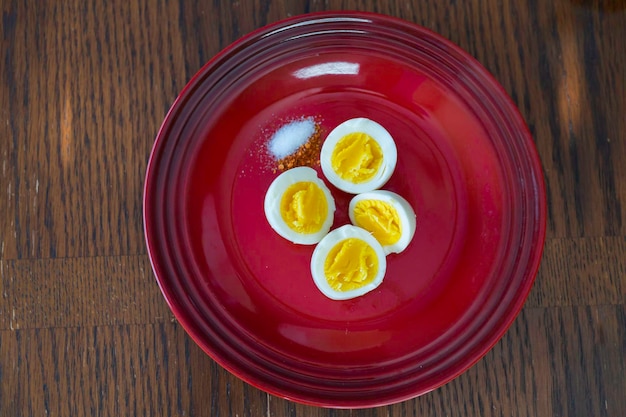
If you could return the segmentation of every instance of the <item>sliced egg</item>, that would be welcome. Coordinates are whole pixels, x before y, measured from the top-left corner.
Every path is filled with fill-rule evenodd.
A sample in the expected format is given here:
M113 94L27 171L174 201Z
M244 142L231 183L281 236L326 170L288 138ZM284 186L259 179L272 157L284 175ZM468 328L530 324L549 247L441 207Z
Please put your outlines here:
M329 190L313 168L305 167L298 167L286 171L281 174L272 182L265 195L264 208L266 217L271 227L282 237L294 243L301 244L314 244L320 241L329 231L333 223L335 208L335 202Z
M334 230L326 235L318 244L313 253L311 261L311 271L315 284L324 295L333 300L344 300L361 296L377 288L383 280L386 270L386 258L382 247L372 235L364 229L351 225L345 225Z
M395 168L397 160L397 150L394 140L387 130L375 121L365 118L355 118L343 122L330 132L323 144L320 156L321 168L326 178L339 189L349 193L356 194L374 190L383 186L390 178Z
M416 225L416 216L413 209L406 199L395 193L385 190L377 190L360 194L353 197L349 205L349 215L351 223L366 230L382 245L385 254L402 252L410 243L415 233Z

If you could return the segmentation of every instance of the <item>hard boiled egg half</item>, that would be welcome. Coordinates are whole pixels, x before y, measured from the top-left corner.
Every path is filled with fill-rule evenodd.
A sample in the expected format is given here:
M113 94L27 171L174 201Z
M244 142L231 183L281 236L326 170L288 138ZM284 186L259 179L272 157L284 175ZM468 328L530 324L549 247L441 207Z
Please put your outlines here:
M265 195L264 206L265 215L271 227L282 237L294 243L301 244L314 244L320 241L329 231L333 223L335 208L335 202L329 190L313 168L305 167L298 167L286 171L281 174L272 182Z
M366 230L382 245L385 254L402 252L410 243L415 233L416 227L416 216L413 209L406 199L395 193L385 190L377 190L360 194L353 197L349 205L349 215L351 223Z
M338 188L348 193L357 194L377 189L383 186L390 178L395 168L397 160L397 150L394 140L387 130L375 121L365 118L355 118L343 122L330 132L322 146L320 157L321 168L326 178Z
M381 245L367 230L351 225L345 225L334 230L325 236L318 244L313 253L311 261L311 271L315 284L324 295L333 300L344 300L361 296L377 288L383 280L386 270L386 261L385 254Z

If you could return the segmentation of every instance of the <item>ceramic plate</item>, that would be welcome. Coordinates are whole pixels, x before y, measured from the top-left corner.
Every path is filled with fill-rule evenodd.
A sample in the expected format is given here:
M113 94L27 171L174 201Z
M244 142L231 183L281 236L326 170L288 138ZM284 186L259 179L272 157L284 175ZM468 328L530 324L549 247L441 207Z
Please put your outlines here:
M464 51L436 34L408 22L375 14L349 13L296 16L261 29L237 41L205 65L180 94L163 123L149 161L144 194L145 231L150 257L158 283L175 316L197 344L222 366L249 383L271 393L303 403L332 407L367 407L397 402L432 391L469 368L497 342L517 315L533 283L542 252L545 230L545 195L539 159L526 126L510 99L487 71ZM264 193L280 171L267 150L267 142L280 127L295 120L312 117L323 136L343 120L365 116L383 125L394 137L398 150L397 168L385 188L405 197L417 212L417 228L414 239L404 252L387 256L388 270L382 285L362 297L340 302L328 299L316 287L309 272L313 246L294 245L280 237L270 228L263 211ZM347 206L351 196L330 186L337 205L333 228L349 223Z

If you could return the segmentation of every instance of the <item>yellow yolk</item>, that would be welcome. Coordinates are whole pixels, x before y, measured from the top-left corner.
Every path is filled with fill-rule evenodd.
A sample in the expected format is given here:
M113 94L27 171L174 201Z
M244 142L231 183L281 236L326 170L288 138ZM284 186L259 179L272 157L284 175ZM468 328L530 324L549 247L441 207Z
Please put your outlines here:
M383 158L383 154L380 146L372 137L365 133L357 132L353 132L339 139L331 155L331 162L333 170L344 180L354 183L361 183L369 180L374 177L381 165Z
M370 232L377 239L381 245L385 246L394 244L400 239L402 232L398 211L390 204L379 200L362 200L355 205L354 210L355 225L363 228Z
M280 207L281 216L287 225L293 230L299 233L317 233L321 228L328 215L328 205L323 191L313 182L298 182L288 187L285 191L282 197Z
M374 280L378 271L378 259L374 250L369 244L362 240L357 238L348 238L336 244L329 252L324 265L324 273L329 284L335 291L349 291L360 288Z

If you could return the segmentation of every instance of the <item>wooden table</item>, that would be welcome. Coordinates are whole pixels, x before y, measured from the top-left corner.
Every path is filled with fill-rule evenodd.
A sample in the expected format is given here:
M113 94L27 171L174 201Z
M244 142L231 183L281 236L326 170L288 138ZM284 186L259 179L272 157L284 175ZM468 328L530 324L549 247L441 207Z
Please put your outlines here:
M530 0L334 1L259 0L255 1L76 0L39 2L2 0L0 67L0 416L395 416L626 416L626 17L624 0ZM172 316L153 277L144 242L141 199L147 159L160 123L178 92L207 60L237 38L267 23L305 12L340 9L370 10L397 16L433 29L463 47L493 73L519 107L535 139L545 172L549 202L547 243L539 275L525 307L505 336L481 361L457 379L427 395L392 406L363 410L330 410L300 405L266 394L224 371L198 348Z

